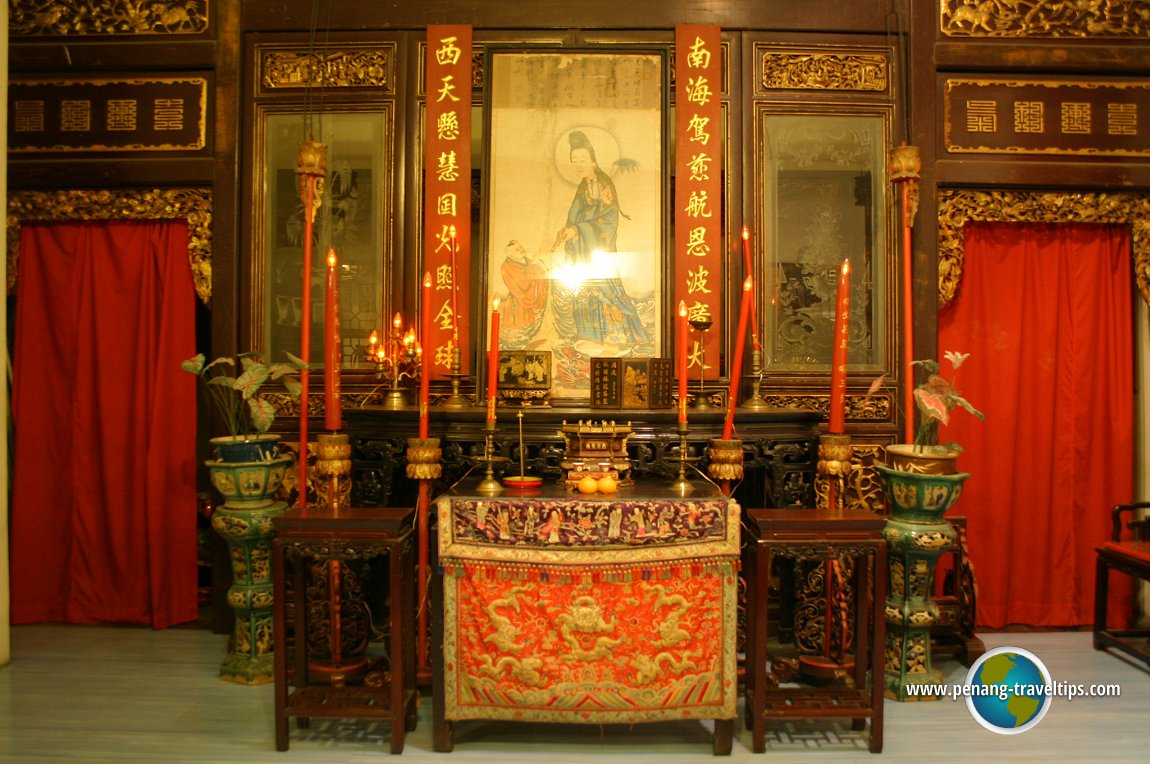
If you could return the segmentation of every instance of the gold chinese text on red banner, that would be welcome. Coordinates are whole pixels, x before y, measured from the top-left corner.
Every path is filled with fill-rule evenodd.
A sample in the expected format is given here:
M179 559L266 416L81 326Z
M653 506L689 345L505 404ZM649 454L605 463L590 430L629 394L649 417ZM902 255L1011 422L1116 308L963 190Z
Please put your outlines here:
M424 171L424 267L432 277L432 325L430 341L425 339L424 353L431 353L435 370L440 373L451 369L454 353L460 353L460 371L465 372L470 345L469 308L470 243L471 121L472 82L472 31L469 25L438 25L428 27L426 61L426 113Z
M722 233L721 176L723 140L721 110L721 51L719 26L679 25L676 29L676 43L675 272L676 287L674 304L686 303L689 321L717 321L721 315L723 238ZM690 350L690 368L697 372L704 363L703 376L717 379L719 372L721 325L710 331L693 333L688 342Z

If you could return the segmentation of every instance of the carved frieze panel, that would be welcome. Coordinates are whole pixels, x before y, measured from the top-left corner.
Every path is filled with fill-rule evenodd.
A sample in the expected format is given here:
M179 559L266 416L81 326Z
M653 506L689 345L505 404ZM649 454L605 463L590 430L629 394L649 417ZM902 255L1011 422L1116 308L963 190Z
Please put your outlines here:
M883 392L871 396L857 395L848 395L846 399L846 418L852 421L877 422L890 421L892 410L890 394ZM766 393L762 396L771 407L799 409L810 411L829 412L830 400L829 394L801 393Z
M1077 155L1096 156L1150 156L1150 149L1146 137L1150 132L1150 84L1127 82L947 78L945 85L945 146L949 153Z
M21 224L29 222L67 221L185 219L188 224L188 255L197 294L205 304L211 301L211 243L212 199L210 190L203 188L167 188L160 189L21 191L11 193L8 198L7 233L7 288L11 294L16 282Z
M1150 305L1150 194L1049 191L1014 191L944 190L938 194L938 275L939 305L944 306L954 298L961 281L963 265L963 226L967 221L1057 223L1118 223L1131 225L1135 278L1141 297Z
M790 48L755 44L758 78L756 90L760 93L777 90L853 91L886 94L890 87L889 55L887 50L820 47Z
M1081 0L1075 2L1052 2L1048 0L939 0L939 28L943 35L950 37L1039 38L1145 38L1150 32L1150 12L1144 0Z
M212 0L155 0L148 2L133 2L129 0L120 0L113 2L95 2L87 0L9 0L9 36L14 37L143 35L176 35L200 34L207 31Z
M130 151L197 151L206 148L208 79L204 77L155 77L142 79L20 79L9 82L8 151L13 154Z
M314 88L346 89L351 88L369 88L386 93L395 93L396 46L392 44L326 46L315 48L287 48L280 46L259 46L258 53L261 91L287 91Z

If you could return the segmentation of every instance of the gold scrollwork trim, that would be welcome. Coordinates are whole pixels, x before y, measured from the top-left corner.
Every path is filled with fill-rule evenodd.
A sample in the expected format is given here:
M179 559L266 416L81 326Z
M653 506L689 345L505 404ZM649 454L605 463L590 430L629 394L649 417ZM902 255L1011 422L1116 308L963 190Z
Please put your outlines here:
M1044 0L939 0L939 27L942 34L951 37L984 37L1017 38L1035 37L1116 38L1146 37L1149 21L1143 0L1109 0L1105 2L1052 2Z
M263 50L260 58L261 81L265 89L298 89L308 87L347 88L369 87L391 92L395 86L394 68L395 64L394 45L363 48L328 48L317 50Z
M886 55L879 53L869 53L811 50L760 50L759 68L762 87L767 90L782 89L884 92L889 88L888 60Z
M1131 225L1135 278L1141 297L1150 305L1150 194L1052 191L1048 192L1018 191L942 190L938 196L938 279L939 307L947 305L956 295L961 281L963 266L963 225L968 222L1094 223L1127 224Z
M211 190L204 188L157 189L20 191L11 193L8 200L7 237L7 285L9 294L15 289L21 225L30 222L116 220L186 219L188 225L188 254L196 292L205 305L211 301Z
M855 421L890 421L892 408L890 394L880 393L868 397L863 395L848 395L846 401L846 417ZM829 412L830 398L829 394L807 394L803 393L781 394L768 394L762 396L769 405L775 407L825 412Z
M86 0L56 0L47 3L40 0L12 0L10 4L9 31L12 37L144 35L200 34L208 30L210 0L174 0L147 2L103 3Z

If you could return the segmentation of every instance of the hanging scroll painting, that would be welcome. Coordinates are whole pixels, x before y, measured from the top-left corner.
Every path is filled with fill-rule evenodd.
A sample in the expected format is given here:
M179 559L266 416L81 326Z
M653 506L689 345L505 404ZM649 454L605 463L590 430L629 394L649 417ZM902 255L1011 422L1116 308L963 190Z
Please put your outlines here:
M551 51L534 49L489 51L487 101L487 303L500 298L502 349L552 352L552 399L588 399L591 357L657 356L661 345L665 230L667 66L664 52L628 51Z

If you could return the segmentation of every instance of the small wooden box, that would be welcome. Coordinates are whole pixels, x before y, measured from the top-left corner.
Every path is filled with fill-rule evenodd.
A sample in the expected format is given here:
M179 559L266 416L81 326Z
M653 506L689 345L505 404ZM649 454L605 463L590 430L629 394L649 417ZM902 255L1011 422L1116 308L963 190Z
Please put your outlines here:
M591 379L590 407L595 408L619 409L624 408L655 409L672 407L672 360L668 358L608 358L594 357L590 359Z

